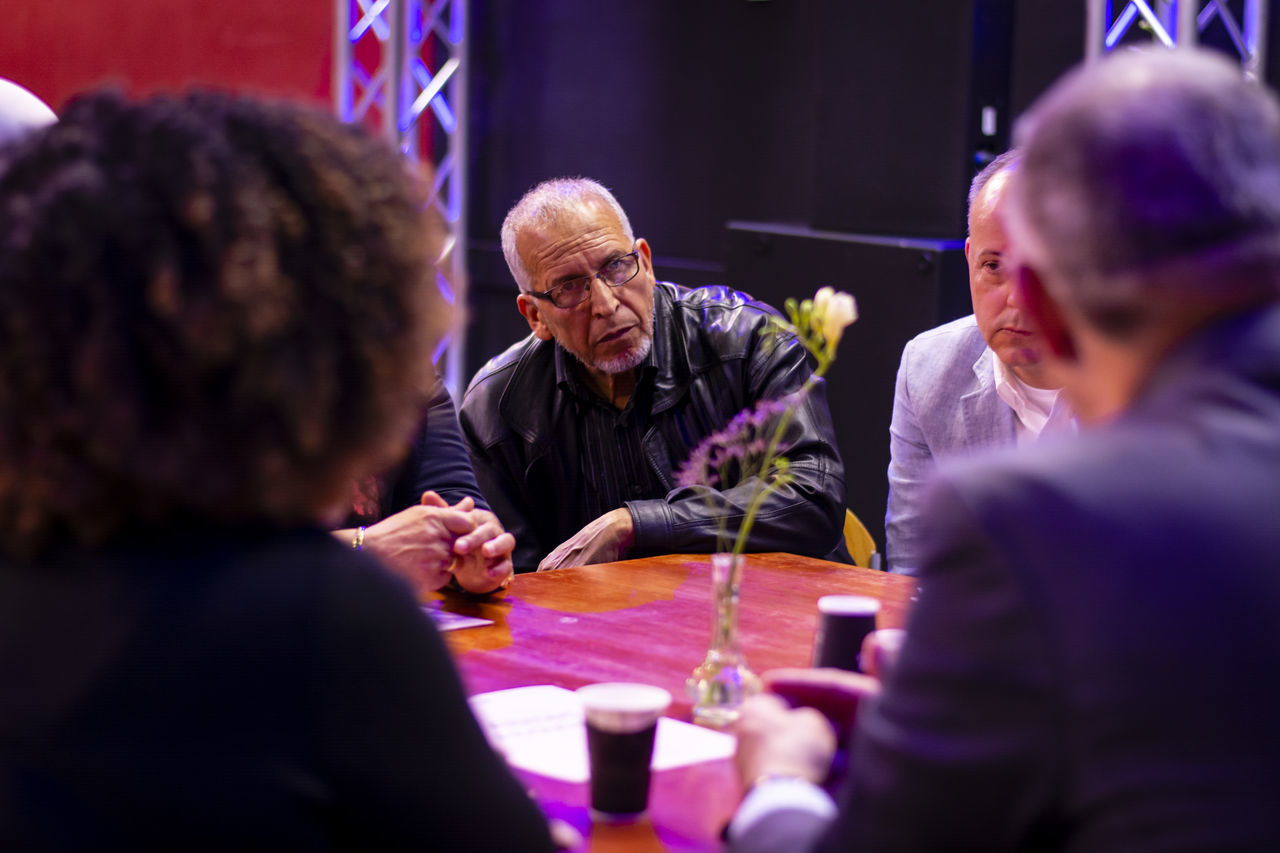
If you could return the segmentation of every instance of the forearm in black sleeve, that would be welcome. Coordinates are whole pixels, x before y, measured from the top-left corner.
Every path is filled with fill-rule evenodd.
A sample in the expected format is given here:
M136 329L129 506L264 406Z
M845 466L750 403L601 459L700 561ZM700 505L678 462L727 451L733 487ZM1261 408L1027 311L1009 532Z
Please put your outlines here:
M828 556L841 542L847 485L827 402L825 381L817 379L803 404L794 409L794 417L786 433L783 452L790 464L791 482L765 497L755 518L748 546L749 551L785 551L818 557ZM724 546L718 543L718 531L726 528L732 538L762 483L754 478L710 494L700 488L679 488L654 501L634 501L627 504L635 521L635 549L639 554L651 550L709 552ZM751 405L768 400L779 400L801 388L813 372L812 358L794 337L786 336L753 353L749 361L746 394Z
M823 558L838 546L842 530L845 488L843 468L835 449L820 385L801 408L788 433L795 441L786 453L792 481L770 493L762 501L750 532L749 551L784 551ZM664 549L669 552L709 552L727 547L718 534L724 530L731 541L763 483L754 478L726 489L714 490L697 487L676 488L661 499L627 502L635 521L635 552Z

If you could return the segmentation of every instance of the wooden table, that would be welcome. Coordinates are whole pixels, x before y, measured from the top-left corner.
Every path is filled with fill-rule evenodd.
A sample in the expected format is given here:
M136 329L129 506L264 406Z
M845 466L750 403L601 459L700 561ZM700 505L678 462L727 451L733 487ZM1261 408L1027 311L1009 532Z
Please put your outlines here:
M639 681L667 688L675 699L667 715L688 722L691 708L684 680L705 655L711 631L710 567L706 555L671 555L516 576L507 593L484 600L447 592L438 595L445 610L492 619L492 625L449 632L446 637L456 657L469 694L536 684L552 684L571 689L597 681ZM747 555L739 615L741 646L756 673L783 666L809 666L817 618L816 599L830 593L870 595L882 600L879 627L901 627L916 583L910 578L781 553ZM741 796L731 760L723 760L655 773L648 818L632 825L593 825L587 811L587 785L562 782L518 771L548 814L571 822L587 840L583 851L719 851L719 833Z

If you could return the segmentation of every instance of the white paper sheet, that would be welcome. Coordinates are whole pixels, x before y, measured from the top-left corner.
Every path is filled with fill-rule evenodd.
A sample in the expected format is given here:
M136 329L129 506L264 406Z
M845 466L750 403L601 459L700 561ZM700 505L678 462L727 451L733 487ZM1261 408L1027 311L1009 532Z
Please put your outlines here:
M541 775L572 782L584 782L589 779L584 718L580 702L573 692L553 685L538 685L479 694L470 698L472 708L495 749L504 755L511 765ZM731 757L737 740L728 734L664 717L658 723L652 769L660 770Z
M432 605L423 605L422 609L432 620L437 630L442 631L448 631L471 627L493 624L493 620L477 617L467 616L440 609L438 604Z

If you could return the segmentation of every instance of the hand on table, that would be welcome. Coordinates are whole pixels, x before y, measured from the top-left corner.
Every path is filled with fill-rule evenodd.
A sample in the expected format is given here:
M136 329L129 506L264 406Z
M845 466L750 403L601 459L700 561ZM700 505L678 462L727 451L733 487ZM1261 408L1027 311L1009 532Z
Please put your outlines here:
M435 507L413 506L389 516L365 529L362 549L374 554L385 566L407 580L417 592L433 591L445 585L451 577L452 545L457 535L470 531L474 525L463 512Z
M476 507L471 497L465 497L451 508L435 491L427 491L422 495L421 506L447 508L466 514L473 526L453 541L451 550L453 555L452 572L462 589L476 593L487 593L505 585L513 574L512 555L516 541L512 534L505 532L500 522L492 512Z
M423 493L420 505L407 508L365 528L362 548L371 552L391 570L408 580L418 593L440 589L455 575L463 588L475 592L489 592L501 586L512 574L511 554L515 538L504 532L496 517L490 512L477 508L469 496L451 507L434 491ZM349 532L336 531L335 535L349 542Z
M572 537L555 548L539 563L537 571L614 561L621 558L634 540L634 529L632 517L629 510L624 507L610 511L590 522Z

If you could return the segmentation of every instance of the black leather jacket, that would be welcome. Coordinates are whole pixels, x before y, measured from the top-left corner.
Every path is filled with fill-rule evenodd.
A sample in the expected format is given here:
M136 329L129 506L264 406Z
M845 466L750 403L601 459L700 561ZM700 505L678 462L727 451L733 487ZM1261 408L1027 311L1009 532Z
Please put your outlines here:
M692 289L658 281L655 288L654 342L650 358L657 370L651 408L655 424L643 438L644 455L666 492L626 502L634 521L634 542L627 558L660 553L708 553L719 549L717 538L726 517L728 529L735 532L754 490L750 483L719 491L713 506L704 487L677 487L673 476L701 440L757 401L781 397L798 389L812 373L812 358L794 337L767 346L760 332L773 308L722 286ZM518 571L533 570L544 556L593 519L576 517L576 500L561 495L565 486L553 475L561 466L556 426L573 411L557 381L555 344L530 335L487 363L472 380L460 408L460 420L480 487L494 512L517 540L514 562ZM823 385L820 381L797 413L789 435L794 442L786 453L794 480L765 499L751 532L748 551L784 551L819 557L842 555L845 483Z

